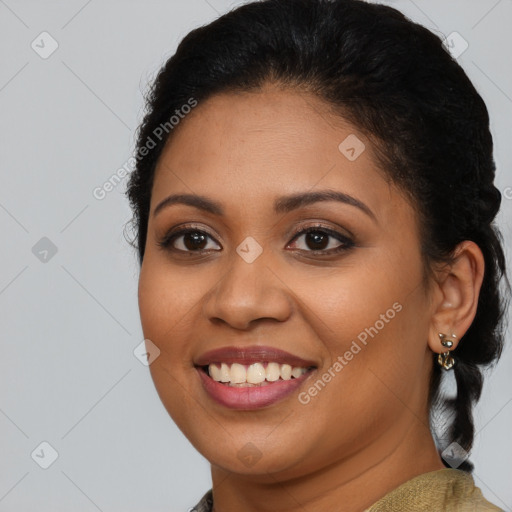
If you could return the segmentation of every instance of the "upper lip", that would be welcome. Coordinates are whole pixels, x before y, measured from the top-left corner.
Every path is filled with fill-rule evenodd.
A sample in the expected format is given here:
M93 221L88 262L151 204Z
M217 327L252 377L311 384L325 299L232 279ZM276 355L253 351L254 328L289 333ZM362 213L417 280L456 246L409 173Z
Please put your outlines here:
M282 364L287 364L297 367L316 367L316 363L310 360L306 360L283 350L268 346L263 346L259 345L255 346L238 347L234 346L224 347L208 351L197 357L193 363L197 366L206 366L212 363L230 363L251 364L257 362L276 362Z

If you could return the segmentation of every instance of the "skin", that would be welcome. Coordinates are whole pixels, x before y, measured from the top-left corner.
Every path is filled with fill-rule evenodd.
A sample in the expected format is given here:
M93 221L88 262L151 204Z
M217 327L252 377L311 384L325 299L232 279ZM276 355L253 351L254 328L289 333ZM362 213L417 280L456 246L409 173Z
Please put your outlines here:
M199 104L176 129L159 159L152 191L146 248L139 281L139 303L143 333L162 351L149 368L163 405L192 444L211 463L215 511L361 511L399 485L419 474L444 468L428 427L427 394L434 353L444 352L437 333L456 334L454 350L474 318L484 267L482 252L472 241L461 243L453 266L437 269L428 289L424 288L416 210L378 167L370 140L355 127L332 113L324 102L309 93L268 85L254 93L220 93ZM231 410L214 402L204 390L192 360L203 352L226 346L271 345L316 362L318 367L298 391L305 391L346 352L364 329L374 325L397 301L402 307L307 405L299 402L297 392L268 407L250 411ZM375 219L354 206L332 201L318 202L284 214L273 213L273 201L282 195L326 189L339 191L355 197L372 209ZM293 238L292 229L316 224L352 238L353 248L326 257L313 253L317 247L303 235ZM202 194L222 204L224 217L181 204L170 205L154 215L155 206L172 193ZM186 223L208 234L202 254L193 253L181 235L167 250L157 244L171 229ZM355 134L367 147L355 161L348 160L337 147L349 134ZM248 264L235 250L248 235L256 239L264 253ZM238 455L252 449L261 458L249 466ZM323 247L328 250L342 245L335 237L328 237Z

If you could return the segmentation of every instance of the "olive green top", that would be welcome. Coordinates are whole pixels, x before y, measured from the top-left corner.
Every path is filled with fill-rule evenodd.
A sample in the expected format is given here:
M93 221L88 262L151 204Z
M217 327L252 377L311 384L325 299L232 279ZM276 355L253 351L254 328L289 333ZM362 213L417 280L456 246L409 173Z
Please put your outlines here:
M484 512L503 511L499 507L495 506L484 498L480 489L476 487L471 474L461 470L449 468L425 473L411 479L390 492L370 507L364 512L403 512L407 511L428 512L444 511L449 512Z
M503 510L489 502L484 498L480 489L475 486L473 478L469 473L457 469L445 468L420 475L409 480L393 490L363 512L503 512ZM190 512L213 512L213 499L211 488Z

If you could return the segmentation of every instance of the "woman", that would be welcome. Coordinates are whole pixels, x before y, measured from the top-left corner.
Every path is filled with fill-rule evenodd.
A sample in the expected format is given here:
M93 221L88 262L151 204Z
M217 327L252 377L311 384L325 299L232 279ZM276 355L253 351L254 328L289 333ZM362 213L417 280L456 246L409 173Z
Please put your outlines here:
M137 165L127 189L133 212L140 263L139 306L148 352L161 351L149 368L160 398L179 428L211 464L212 487L193 510L221 512L311 510L375 511L501 510L483 498L472 477L468 457L474 437L472 409L482 390L482 369L498 359L502 350L506 301L498 287L506 266L499 232L493 223L502 197L493 184L495 169L487 108L460 66L453 60L438 37L390 7L353 0L268 0L246 4L187 35L156 78L137 140ZM439 385L452 374L456 382L456 399L446 396Z

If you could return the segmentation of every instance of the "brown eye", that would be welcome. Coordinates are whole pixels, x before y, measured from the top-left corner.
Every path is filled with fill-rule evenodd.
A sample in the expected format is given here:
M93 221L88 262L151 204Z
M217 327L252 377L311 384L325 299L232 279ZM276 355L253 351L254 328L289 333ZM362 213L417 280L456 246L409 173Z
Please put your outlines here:
M348 249L354 246L354 243L348 238L334 231L325 228L311 227L301 231L295 236L293 240L304 238L303 247L298 250L320 254L330 254L340 252Z
M200 250L204 249L207 244L207 235L199 232L189 232L182 235L183 237L182 245L188 250L194 250L198 249Z
M213 240L208 233L195 229L184 229L179 231L168 234L160 241L157 243L162 247L171 250L185 252L198 252L215 249L215 247L208 246L208 239Z
M317 231L311 231L304 234L306 244L310 249L315 250L325 250L328 245L329 245L329 241L330 235Z

